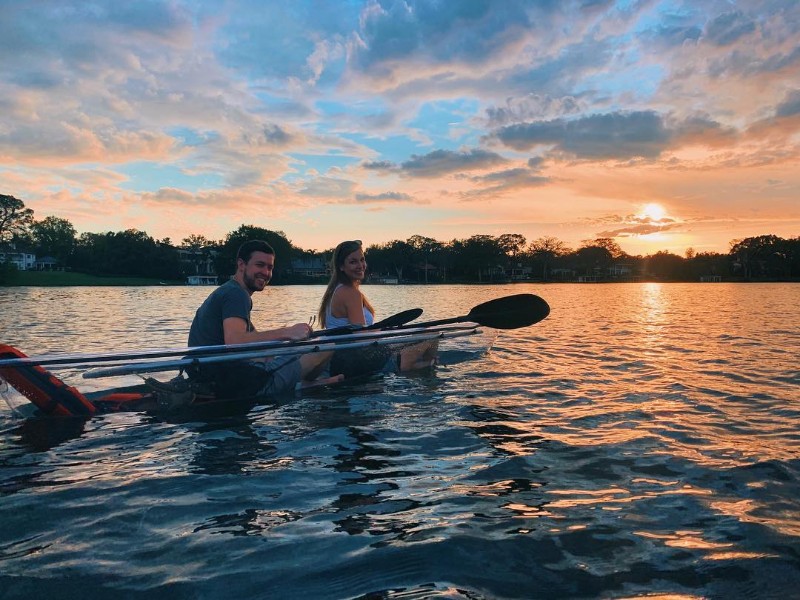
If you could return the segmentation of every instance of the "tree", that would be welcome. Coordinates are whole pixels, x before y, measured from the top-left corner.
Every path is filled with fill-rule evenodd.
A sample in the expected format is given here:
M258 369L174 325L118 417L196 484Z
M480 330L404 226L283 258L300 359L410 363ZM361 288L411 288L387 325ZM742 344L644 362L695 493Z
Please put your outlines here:
M105 234L83 233L78 240L75 256L76 268L99 275L108 275L142 277L165 279L180 279L180 268L178 252L175 248L155 240L146 233L135 229L129 229L122 232L109 232Z
M400 240L394 240L385 244L373 248L378 251L379 259L387 269L392 269L395 273L401 282L403 279L403 274L406 268L411 267L414 261L415 249L408 242ZM368 253L372 256L372 252Z
M606 274L613 261L613 257L610 251L606 247L595 245L588 245L580 248L574 255L577 268L587 275L591 275Z
M542 279L547 281L551 266L557 258L568 254L569 250L563 242L553 237L542 237L531 242L529 246L528 250L534 262L541 264Z
M686 273L691 280L698 280L705 276L714 275L723 276L729 274L730 257L726 254L722 254L711 252L704 252L694 253L690 258L687 250L687 258Z
M37 255L51 255L66 264L71 260L77 242L76 237L77 233L73 225L66 219L53 216L49 216L42 220L34 222L30 227L31 235Z
M650 256L646 259L646 268L650 274L657 278L667 280L677 280L685 278L686 268L686 259L678 255L665 251L660 251Z
M188 260L192 266L193 274L206 274L209 260L214 243L209 240L203 235L192 234L182 240L181 248L187 251L188 255Z
M24 202L10 195L0 194L0 243L13 241L27 234L30 226L33 222L33 210L25 207Z
M212 244L205 236L196 234L191 234L182 240L182 248L195 251L198 251Z
M497 244L508 258L513 261L524 249L527 242L526 238L520 234L502 234L496 238Z
M781 276L785 273L787 252L790 245L787 240L774 235L761 235L732 241L729 254L735 261L734 266L741 270L744 278L775 276L775 272L780 272Z
M463 241L455 241L454 250L459 261L461 268L466 272L476 272L478 281L482 281L483 272L488 272L491 281L497 268L506 255L495 237L488 235L475 235Z
M273 282L280 284L285 277L285 273L291 266L291 259L303 252L298 248L294 247L282 231L272 231L253 225L246 225L242 224L238 229L228 233L214 261L215 270L220 278L226 279L236 271L236 256L239 248L244 242L256 239L266 241L275 251L275 269L273 273Z
M800 236L786 240L786 259L789 277L800 277Z
M424 280L426 284L429 281L428 272L431 260L435 257L438 258L441 253L442 244L433 238L417 235L413 235L406 242L413 250L411 259L420 267L424 270Z
M598 247L606 249L614 260L628 256L627 255L613 238L597 238L593 240L584 240L582 243L582 247Z

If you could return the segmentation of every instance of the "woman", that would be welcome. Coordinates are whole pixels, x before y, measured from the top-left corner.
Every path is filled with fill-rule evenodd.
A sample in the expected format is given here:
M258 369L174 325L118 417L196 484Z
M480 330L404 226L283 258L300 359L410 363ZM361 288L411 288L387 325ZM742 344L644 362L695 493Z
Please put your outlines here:
M367 267L365 257L360 240L341 242L334 251L331 263L331 278L322 299L318 316L322 327L328 329L352 324L364 326L371 325L374 321L375 310L360 290L360 285L365 276Z
M320 324L327 329L339 327L350 324L363 326L372 325L375 318L375 309L359 288L366 274L367 264L360 240L342 242L335 249L331 263L331 279L323 296L318 315ZM345 374L345 378L377 372L403 372L430 367L434 364L439 341L434 340L413 344L394 351L387 346L336 352L331 362L331 375Z

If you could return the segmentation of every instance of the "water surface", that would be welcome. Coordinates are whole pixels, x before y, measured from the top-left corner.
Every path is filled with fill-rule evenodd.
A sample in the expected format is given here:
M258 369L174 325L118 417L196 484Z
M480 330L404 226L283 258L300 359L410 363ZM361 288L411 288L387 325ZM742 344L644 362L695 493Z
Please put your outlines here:
M408 377L395 376L260 405L247 412L194 421L132 413L99 416L87 422L20 420L0 403L0 598L50 597L297 598L791 598L800 587L800 373L796 349L800 344L800 286L791 284L616 284L612 285L419 286L364 286L382 316L417 306L424 308L423 321L463 315L479 302L512 293L534 292L551 303L551 317L533 327L449 342L435 371ZM0 340L34 354L184 346L191 316L210 288L0 288ZM321 286L272 287L255 298L254 322L261 327L305 321L316 311ZM84 390L139 382L137 377L84 381L79 370L61 370L58 375Z

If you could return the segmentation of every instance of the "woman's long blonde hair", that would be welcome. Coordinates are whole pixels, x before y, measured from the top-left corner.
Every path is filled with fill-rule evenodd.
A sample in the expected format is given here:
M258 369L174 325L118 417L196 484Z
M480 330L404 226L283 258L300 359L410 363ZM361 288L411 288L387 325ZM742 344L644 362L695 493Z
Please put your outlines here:
M331 277L327 287L323 295L318 314L319 322L322 327L326 327L326 318L327 308L338 285L352 285L352 280L341 269L347 256L362 248L362 242L359 240L345 241L341 243L335 248L331 262ZM362 304L374 315L376 312L366 297L361 292Z

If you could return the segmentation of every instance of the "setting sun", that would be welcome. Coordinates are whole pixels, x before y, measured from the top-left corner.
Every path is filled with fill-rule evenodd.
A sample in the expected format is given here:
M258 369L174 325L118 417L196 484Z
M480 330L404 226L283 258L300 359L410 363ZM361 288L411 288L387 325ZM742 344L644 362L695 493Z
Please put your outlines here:
M658 221L662 219L666 216L666 211L660 204L654 203L649 203L644 205L639 216L653 221Z

